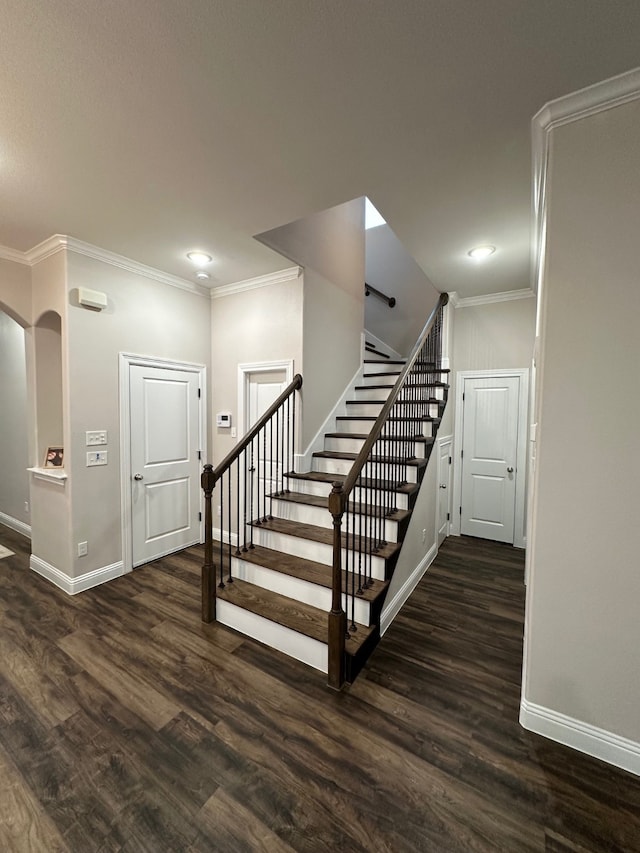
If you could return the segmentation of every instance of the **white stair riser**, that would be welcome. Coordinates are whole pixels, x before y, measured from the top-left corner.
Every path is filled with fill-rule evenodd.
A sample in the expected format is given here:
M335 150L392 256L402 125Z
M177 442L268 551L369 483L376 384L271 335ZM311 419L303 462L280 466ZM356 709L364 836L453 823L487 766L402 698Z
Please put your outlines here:
M359 453L366 439L360 439L336 437L325 437L325 450L331 451ZM413 442L413 453L418 458L426 458L426 447L424 442ZM394 442L392 446L396 446L399 442Z
M274 502L273 512L276 517L305 524L332 529L332 517L326 508L318 507L311 505L278 500ZM385 537L388 542L397 542L398 524L392 520L385 520ZM356 525L360 524L359 517L356 517Z
M364 364L364 373L396 373L400 370L402 370L403 365L396 363L390 363L386 360L373 360L369 363ZM365 354L365 361L369 361L369 356Z
M353 419L347 419L336 421L336 431L338 432L351 433L349 432L368 434L374 425L375 420L367 421L360 421ZM435 433L434 424L430 421L426 421L422 423L422 435L425 437L432 437ZM414 429L419 425L415 424Z
M332 566L333 549L331 545L317 542L262 528L254 528L254 543L261 546L281 551L285 553L322 563ZM384 581L384 560L374 555L372 559L372 577ZM346 550L342 549L343 568L346 564Z
M348 474L353 464L353 460L346 460L327 457L314 457L313 462L313 470L318 472L334 474ZM385 477L384 470L380 471L379 466L368 464L363 467L363 477L374 477L382 475L383 480ZM405 469L407 482L413 483L417 483L417 474L416 467L412 465L407 465Z
M372 416L377 417L382 408L382 404L378 404L371 402L357 402L347 404L346 411L347 417L352 416ZM431 417L439 417L438 403L432 403L425 407L424 415ZM409 406L404 407L408 412Z
M374 387L368 388L353 388L353 397L350 399L359 400L386 400L391 392L392 387L384 388Z
M232 562L233 576L239 579L325 611L330 612L332 604L332 592L330 588L318 585L311 582L244 561L233 557ZM366 625L370 625L370 602L356 596L355 601L355 622ZM347 597L343 594L343 607L347 610ZM351 604L349 600L349 614L351 614ZM332 571L327 567L328 574Z
M307 664L312 667L326 673L328 672L328 645L308 637L227 601L218 598L216 605L216 621L238 631Z
M290 491L298 493L322 497L328 497L332 489L331 483L324 483L315 481L290 479L288 480ZM398 509L409 509L408 496L397 492L395 501ZM371 501L370 492L360 494L360 490L356 486L352 493L352 499L356 502L363 500Z

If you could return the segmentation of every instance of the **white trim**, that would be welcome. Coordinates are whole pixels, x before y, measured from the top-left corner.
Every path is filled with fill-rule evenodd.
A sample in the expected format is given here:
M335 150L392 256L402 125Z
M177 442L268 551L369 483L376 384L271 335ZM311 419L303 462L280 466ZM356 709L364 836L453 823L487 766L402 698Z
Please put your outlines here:
M522 698L520 710L520 723L524 728L564 745L640 776L640 744L600 728L531 702Z
M456 308L472 307L509 301L531 298L535 296L534 291L530 288L524 288L522 289L493 293L471 297L457 298L455 304Z
M63 487L65 486L65 482L68 478L68 474L63 470L52 468L31 467L26 469L33 475L34 479L38 479L54 483L59 486Z
M585 118L630 102L640 97L640 68L632 70L546 103L534 116L531 121L533 174L532 193L533 230L531 264L531 286L538 293L544 262L544 250L547 216L547 174L550 146L550 136L553 129Z
M302 267L296 266L272 273L217 287L211 289L211 300L216 299L276 284L287 282L299 278L302 273Z
M70 595L74 595L124 575L124 567L121 561L96 569L74 578L70 577L55 567L35 555L31 555L29 564L31 569Z
M246 393L248 386L247 374L283 370L285 371L285 379L287 386L292 382L294 373L294 363L293 359L285 359L270 361L238 364L237 418L238 428L238 441L247 432L249 428L245 423L245 413Z
M6 246L0 245L0 259L25 265L30 265L28 260L24 252Z
M311 470L313 458L313 453L324 450L325 433L337 432L337 422L336 418L340 415L346 415L346 401L351 397L355 385L360 383L363 373L364 365L361 365L347 385L331 411L303 453L296 454L294 468L296 472Z
M462 449L463 423L463 403L464 383L466 379L483 378L503 378L516 377L520 379L518 407L518 431L516 461L517 478L516 487L513 547L524 548L526 544L525 517L525 503L527 472L527 450L528 440L529 368L517 368L517 369L462 371L456 371L456 398L454 436L453 473L454 483L450 531L451 535L461 536L461 522L460 515L456 508L460 506L462 490L462 465L460 465L460 453Z
M449 303L454 309L458 307L460 301L460 297L456 291L450 291L449 294Z
M0 511L0 524L1 524L30 539L31 537L31 526Z
M389 627L436 557L437 555L437 544L434 543L389 603L385 605L380 618L380 635L383 636Z
M133 567L133 549L131 519L131 493L130 484L131 480L130 407L130 366L154 367L198 373L200 393L199 402L199 441L203 465L207 458L207 393L206 366L198 363L180 362L162 358L119 352L119 363L120 431L120 450L121 466L120 470L121 492L121 531L124 572L130 572ZM203 494L200 489L200 542L204 542L204 517Z
M26 263L32 266L65 249L71 252L82 255L125 270L152 280L192 293L209 298L210 289L141 263L137 261L66 235L57 234L50 237L23 254Z
M225 531L221 531L220 527L212 527L212 538L219 542L223 535L223 544L229 544L229 538L232 546L238 546L238 533L230 533ZM214 559L215 557L215 548L214 550Z

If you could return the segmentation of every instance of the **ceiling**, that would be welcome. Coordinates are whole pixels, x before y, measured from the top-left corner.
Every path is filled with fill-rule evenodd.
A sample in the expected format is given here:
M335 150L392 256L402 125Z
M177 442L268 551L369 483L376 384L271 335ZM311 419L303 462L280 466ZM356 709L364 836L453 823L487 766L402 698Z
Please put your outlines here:
M46 0L0 0L0 244L23 252L55 233L66 234L191 281L195 274L184 253L198 247L213 255L210 285L221 285L283 268L283 260L252 236L364 194L370 197L399 238L439 290L456 290L461 297L528 287L530 230L530 119L545 102L640 65L640 3L636 0L244 0ZM482 265L470 261L465 252L481 242L496 245L496 253Z

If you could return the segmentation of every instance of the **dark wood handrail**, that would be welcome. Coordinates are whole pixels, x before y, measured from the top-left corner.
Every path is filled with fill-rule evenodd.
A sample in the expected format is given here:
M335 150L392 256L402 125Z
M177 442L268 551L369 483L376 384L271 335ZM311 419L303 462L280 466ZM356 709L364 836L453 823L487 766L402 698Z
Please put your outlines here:
M276 400L265 412L256 423L243 437L212 472L214 486L220 477L233 463L248 446L255 437L275 413L282 404L295 390L299 390L302 386L303 382L303 378L300 374L296 374L292 381Z
M367 296L371 293L387 303L390 308L394 307L396 303L395 297L390 297L385 294L373 286L365 282L365 296Z
M422 347L434 324L439 310L447 304L449 300L448 293L442 293L436 305L430 315L416 343L376 421L369 435L352 466L350 471L342 484L342 499L345 505L367 461L373 447L379 438L387 418L398 396L407 375L417 359Z

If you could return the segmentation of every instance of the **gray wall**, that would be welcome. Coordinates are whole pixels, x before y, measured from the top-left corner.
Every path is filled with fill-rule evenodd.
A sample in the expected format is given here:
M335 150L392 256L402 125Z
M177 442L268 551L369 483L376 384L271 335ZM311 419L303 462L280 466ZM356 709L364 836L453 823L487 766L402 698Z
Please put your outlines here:
M392 308L372 294L365 299L365 328L404 356L409 354L440 294L416 262L408 253L388 225L382 225L365 231L366 281L388 296L396 298L397 304Z
M640 680L638 673L640 579L637 530L640 499L640 455L638 448L640 405L638 370L640 359L638 261L638 212L640 208L640 101L636 101L553 129L545 269L543 275L540 361L538 371L538 441L530 536L524 695L528 701L640 743Z
M29 476L26 470L29 464L28 445L27 385L24 329L14 320L0 310L0 513L23 524L30 525L30 515L25 509L25 502L29 502Z
M303 319L303 392L304 404L301 448L305 450L361 364L361 335L364 324L364 286L365 264L364 229L364 199L357 199L260 235L258 239L304 268Z
M454 313L454 333L453 366L455 370L477 370L509 368L529 368L532 360L535 336L536 299L534 297L466 307L458 307Z
M209 298L150 280L144 277L78 254L68 253L68 392L70 404L65 464L69 472L72 501L71 537L72 563L67 572L73 577L121 560L121 469L119 399L119 352L203 364L210 367L211 320ZM86 468L85 430L106 429L108 433L108 466ZM98 312L78 306L76 288L86 286L107 293L108 309ZM81 559L74 556L77 541L88 541L89 554Z

